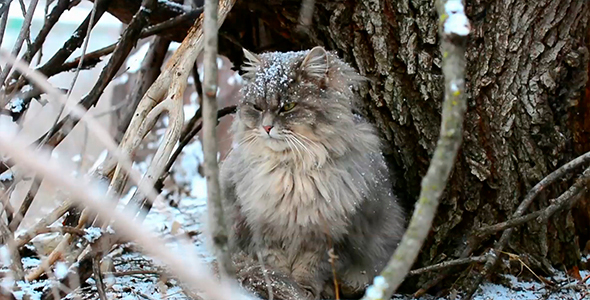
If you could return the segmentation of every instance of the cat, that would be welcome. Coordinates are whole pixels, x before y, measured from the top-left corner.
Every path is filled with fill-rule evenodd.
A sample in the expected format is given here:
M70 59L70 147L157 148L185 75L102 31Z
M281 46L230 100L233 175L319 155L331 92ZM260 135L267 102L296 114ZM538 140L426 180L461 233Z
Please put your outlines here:
M309 299L334 296L333 270L346 297L359 296L370 282L383 268L398 244L404 229L404 214L392 190L390 175L380 150L380 140L373 127L352 111L357 100L353 90L364 78L334 54L319 46L307 51L265 53L257 55L244 50L247 61L243 67L245 83L232 128L234 146L221 166L220 180L230 229L229 242L231 251L245 253L253 258L258 254L269 268L288 275L306 292Z

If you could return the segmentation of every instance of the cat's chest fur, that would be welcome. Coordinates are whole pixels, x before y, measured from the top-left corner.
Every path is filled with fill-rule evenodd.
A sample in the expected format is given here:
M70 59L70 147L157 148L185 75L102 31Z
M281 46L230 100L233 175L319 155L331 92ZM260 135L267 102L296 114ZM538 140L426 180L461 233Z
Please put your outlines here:
M363 187L362 178L355 176L354 172L350 170L339 168L338 164L328 163L321 167L305 168L298 168L294 165L271 157L253 159L248 167L238 171L236 175L236 196L242 212L250 228L262 235L267 239L286 241L298 236L322 236L329 232L333 239L345 234L348 222L348 218L358 207L362 201Z

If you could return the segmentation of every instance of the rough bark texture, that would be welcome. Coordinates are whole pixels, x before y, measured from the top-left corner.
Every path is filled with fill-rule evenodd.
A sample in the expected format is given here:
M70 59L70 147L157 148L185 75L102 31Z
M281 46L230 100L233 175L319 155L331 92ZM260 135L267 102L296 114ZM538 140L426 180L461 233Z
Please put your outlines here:
M590 123L587 118L590 99L584 93L588 77L588 37L590 8L587 0L519 0L491 1L475 0L466 2L466 11L473 24L467 52L467 88L469 105L465 124L464 143L438 213L434 227L419 259L419 265L426 265L451 257L460 257L470 236L475 228L505 220L512 214L528 190L551 171L589 149ZM296 28L301 1L269 0L260 2L241 0L221 30L252 51L301 49L320 44L336 51L370 80L363 90L365 112L380 128L398 177L397 188L411 204L418 194L420 179L424 174L438 136L443 90L437 32L437 20L432 1L356 0L316 1L313 24L306 33L299 33ZM518 228L511 241L508 251L529 256L533 268L546 270L549 264L570 268L579 262L580 252L588 240L588 201L582 200L576 210L559 213L546 224L532 222ZM572 183L568 181L549 188L533 205L533 210L546 206ZM482 253L498 236L493 236L478 247L474 253ZM228 43L227 54L237 53ZM241 60L237 54L231 58L237 63Z

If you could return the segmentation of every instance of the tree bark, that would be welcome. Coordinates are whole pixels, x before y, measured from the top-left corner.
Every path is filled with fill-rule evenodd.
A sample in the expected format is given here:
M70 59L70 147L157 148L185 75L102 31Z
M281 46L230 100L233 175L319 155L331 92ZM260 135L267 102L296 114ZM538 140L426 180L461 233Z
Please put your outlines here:
M472 23L467 53L467 77L468 109L465 123L464 142L438 212L433 229L421 253L417 266L429 265L445 259L462 257L475 228L508 220L529 189L553 170L590 149L590 93L590 85L586 90L589 63L588 40L590 8L586 0L495 1L467 0L466 12ZM437 31L438 22L432 1L354 0L316 1L312 25L305 33L298 30L297 23L301 1L267 0L260 2L240 0L221 31L234 38L224 50L237 64L242 59L235 49L236 40L251 51L306 49L319 44L335 51L370 80L362 90L364 112L380 129L392 167L397 174L396 188L411 208L419 192L420 179L425 173L438 136L443 91ZM590 202L585 194L574 209L559 213L543 225L533 221L516 228L507 251L529 257L533 268L548 271L548 265L570 268L580 263L580 254L589 239ZM546 206L569 187L575 175L565 181L550 187L534 203L529 212ZM481 254L491 247L501 232L476 245L475 254ZM423 281L433 276L426 274Z

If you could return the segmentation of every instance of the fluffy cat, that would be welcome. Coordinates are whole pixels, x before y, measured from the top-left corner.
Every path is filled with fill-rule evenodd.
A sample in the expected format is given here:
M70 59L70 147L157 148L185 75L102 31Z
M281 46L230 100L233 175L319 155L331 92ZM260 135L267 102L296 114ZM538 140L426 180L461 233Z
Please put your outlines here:
M243 67L246 83L242 90L243 96L232 128L235 145L221 166L221 183L231 229L230 246L231 250L255 257L259 254L269 268L288 275L308 293L308 298L333 297L332 265L329 260L329 252L336 256L334 268L344 293L358 296L385 265L403 234L403 213L392 191L387 168L380 150L380 143L373 127L351 112L355 96L352 89L363 78L335 55L326 51L321 46L306 51L281 53L277 52L257 55L244 51L249 62Z

